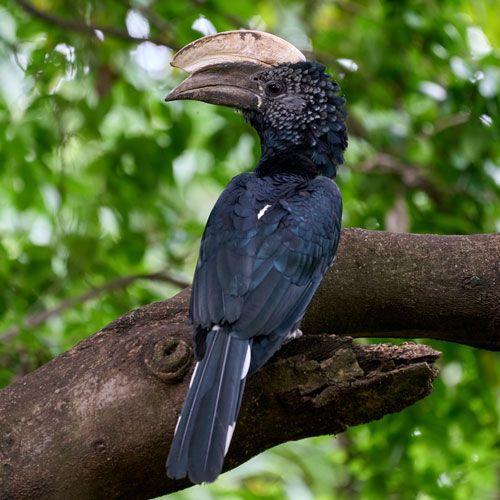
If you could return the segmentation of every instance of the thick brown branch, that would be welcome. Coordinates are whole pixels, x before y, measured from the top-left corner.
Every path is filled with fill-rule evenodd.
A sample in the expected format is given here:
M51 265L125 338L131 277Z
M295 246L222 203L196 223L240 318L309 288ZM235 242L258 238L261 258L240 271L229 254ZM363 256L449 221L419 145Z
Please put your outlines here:
M167 41L165 39L153 37L139 38L130 35L127 31L110 26L105 26L93 24L88 24L70 19L62 18L45 11L40 10L32 5L28 0L15 0L27 13L50 24L58 26L67 30L94 35L96 30L100 31L105 34L113 37L128 41L132 41L136 43L140 42L149 41L158 45L165 45L174 50L178 50L182 48L171 39Z
M190 344L191 329L187 323L188 289L171 300L150 305L131 312L40 369L0 392L0 498L21 500L70 498L76 500L146 499L188 486L186 481L167 480L164 467L169 445L187 388L192 367ZM267 448L285 441L314 435L340 433L348 426L364 423L403 409L429 394L436 371L431 367L439 353L426 346L412 344L371 346L353 345L350 339L326 335L304 337L287 344L265 368L249 380L232 446L226 461L226 469L232 468Z
M326 276L311 303L303 324L304 330L310 333L328 332L358 337L429 338L456 342L484 349L500 350L500 234L460 236L425 235L369 231L357 229L347 229L343 231L335 265Z
M117 278L99 287L90 290L78 296L64 300L57 307L28 316L23 323L23 328L34 328L44 323L50 318L58 315L65 311L74 307L74 306L96 298L102 294L113 290L125 288L138 280L146 280L159 281L171 284L180 288L185 288L190 284L185 281L176 277L165 271L147 274L146 273L127 276ZM0 334L0 342L6 342L19 334L22 327L14 326Z
M407 406L430 393L435 372L431 365L439 354L426 346L412 344L367 346L352 345L350 338L332 336L322 332L362 336L429 337L498 350L500 346L500 234L464 236L413 235L344 229L336 264L327 275L312 302L302 327L307 336L284 346L266 367L249 380L235 437L225 465L229 469L265 449L283 441L321 434L341 432L347 426L368 422ZM164 462L189 379L192 364L187 317L189 294L188 288L172 299L130 312L78 346L0 392L0 498L33 499L141 499L182 488L188 483L166 480Z

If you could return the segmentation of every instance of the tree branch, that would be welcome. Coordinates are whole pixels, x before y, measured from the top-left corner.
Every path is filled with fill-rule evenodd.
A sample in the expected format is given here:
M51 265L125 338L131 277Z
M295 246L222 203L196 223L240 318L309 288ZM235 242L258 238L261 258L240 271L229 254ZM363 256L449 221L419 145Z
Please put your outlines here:
M327 331L340 335L359 337L425 338L456 342L483 349L500 350L500 233L463 236L451 236L381 232L356 229L344 229L342 234L335 264L327 275L313 298L303 323L304 331L315 333Z
M110 26L105 26L92 24L86 24L82 22L56 16L48 12L40 10L35 7L31 3L26 0L15 0L27 13L50 24L58 26L67 30L94 35L96 30L100 31L109 36L127 41L132 41L136 43L148 41L160 45L167 46L173 50L179 50L181 47L172 40L170 36L167 42L165 39L155 37L139 38L132 36L126 31Z
M0 43L2 44L8 49L12 52L14 59L15 62L18 67L23 73L26 71L26 67L24 66L23 65L19 59L19 54L20 50L17 44L9 40L0 34Z
M432 365L439 353L426 346L413 344L360 346L353 345L350 338L328 335L323 332L361 336L428 337L496 350L500 350L500 235L448 236L403 234L344 229L336 263L323 281L308 310L302 328L307 335L284 346L271 361L248 382L235 438L226 461L226 470L281 442L315 435L342 432L347 426L361 424L400 410L430 393L435 372ZM190 343L191 329L187 323L189 292L188 288L174 298L133 310L79 345L0 392L0 498L30 499L34 498L111 499L145 499L188 486L188 482L167 480L163 467L188 383L192 362Z
M193 367L190 345L191 329L187 323L189 290L185 290L171 300L153 304L127 314L68 352L0 392L0 498L21 500L70 498L74 500L146 499L186 487L189 482L169 480L165 474L165 461ZM226 471L264 450L281 442L315 435L342 432L348 426L361 424L401 410L429 394L436 372L431 365L440 354L426 346L413 344L369 346L353 345L350 339L326 335L306 336L283 347L269 364L248 381L236 433L226 463Z
M470 112L464 112L460 112L453 115L445 116L442 117L435 122L433 132L429 134L423 134L424 137L431 137L447 129L455 127L463 124L468 122L470 118Z
M432 183L424 176L420 172L421 168L418 164L410 163L404 163L394 156L387 153L378 153L359 164L352 166L353 170L368 173L374 172L388 174L395 174L399 176L406 187L413 188L420 188L432 199L437 202L441 200L441 195Z
M365 11L365 9L357 3L349 1L335 1L332 3L340 9L343 10L348 13L358 17L366 17L362 15Z
M174 34L176 30L176 28L174 24L166 20L162 17L155 13L153 9L155 3L151 3L147 5L142 5L138 2L132 7L128 0L115 0L126 9L133 9L140 12L155 28L165 36L169 47L175 50L179 50L181 47L175 42L176 38Z
M0 343L10 340L19 334L22 327L26 328L34 328L44 323L50 318L58 315L74 306L96 298L102 294L113 290L125 288L140 279L166 282L182 289L190 285L188 282L176 277L165 271L155 272L157 273L144 274L138 274L116 278L102 286L90 290L78 296L64 300L57 306L42 312L30 315L23 321L23 327L14 326L0 334Z

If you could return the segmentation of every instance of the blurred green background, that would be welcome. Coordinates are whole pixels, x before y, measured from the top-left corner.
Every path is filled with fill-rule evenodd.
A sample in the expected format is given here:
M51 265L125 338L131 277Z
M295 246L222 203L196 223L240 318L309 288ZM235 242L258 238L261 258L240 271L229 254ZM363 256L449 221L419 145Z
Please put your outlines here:
M0 387L26 374L132 308L169 297L191 280L203 228L212 204L233 175L252 168L260 155L255 133L234 111L194 102L162 103L169 90L186 76L168 67L172 52L205 33L245 27L266 30L288 39L312 58L324 63L341 86L348 102L350 145L338 179L345 201L344 227L446 234L468 234L500 231L500 2L488 0L339 1L211 0L79 0L18 0L0 4ZM407 500L451 499L476 500L500 499L500 356L456 345L432 342L444 354L434 394L403 413L351 430L337 438L322 437L279 446L223 476L214 484L171 495L169 499Z

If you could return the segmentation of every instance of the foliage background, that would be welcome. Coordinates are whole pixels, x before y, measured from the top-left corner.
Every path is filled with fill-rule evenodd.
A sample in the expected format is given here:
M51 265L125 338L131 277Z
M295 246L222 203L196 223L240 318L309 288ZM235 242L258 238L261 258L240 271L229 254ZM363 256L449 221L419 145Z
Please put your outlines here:
M171 296L185 280L189 282L195 264L201 231L215 199L232 176L254 166L260 151L254 132L233 111L193 102L163 104L164 95L185 76L169 69L168 62L174 50L214 28L218 31L248 27L267 30L284 37L327 66L342 87L348 101L350 146L338 179L345 201L344 226L446 234L466 234L500 231L500 3L492 0L311 1L227 0L114 0L107 2L96 0L19 0L0 4L0 387L22 376L134 307ZM174 499L406 499L500 499L500 384L499 355L458 346L433 343L444 355L434 395L402 413L350 431L336 438L324 437L283 445L256 458L209 486L197 487L168 497Z

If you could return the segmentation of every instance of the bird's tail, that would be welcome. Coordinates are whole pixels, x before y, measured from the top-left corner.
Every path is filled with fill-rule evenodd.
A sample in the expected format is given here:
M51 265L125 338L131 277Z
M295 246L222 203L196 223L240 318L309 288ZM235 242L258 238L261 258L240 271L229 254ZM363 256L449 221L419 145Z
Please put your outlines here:
M232 337L221 328L216 327L208 333L205 355L201 361L197 362L182 411L178 421L167 461L167 475L171 478L178 479L188 475L192 483L213 482L221 472L224 458L230 443L240 406L251 357L251 340L242 340Z

